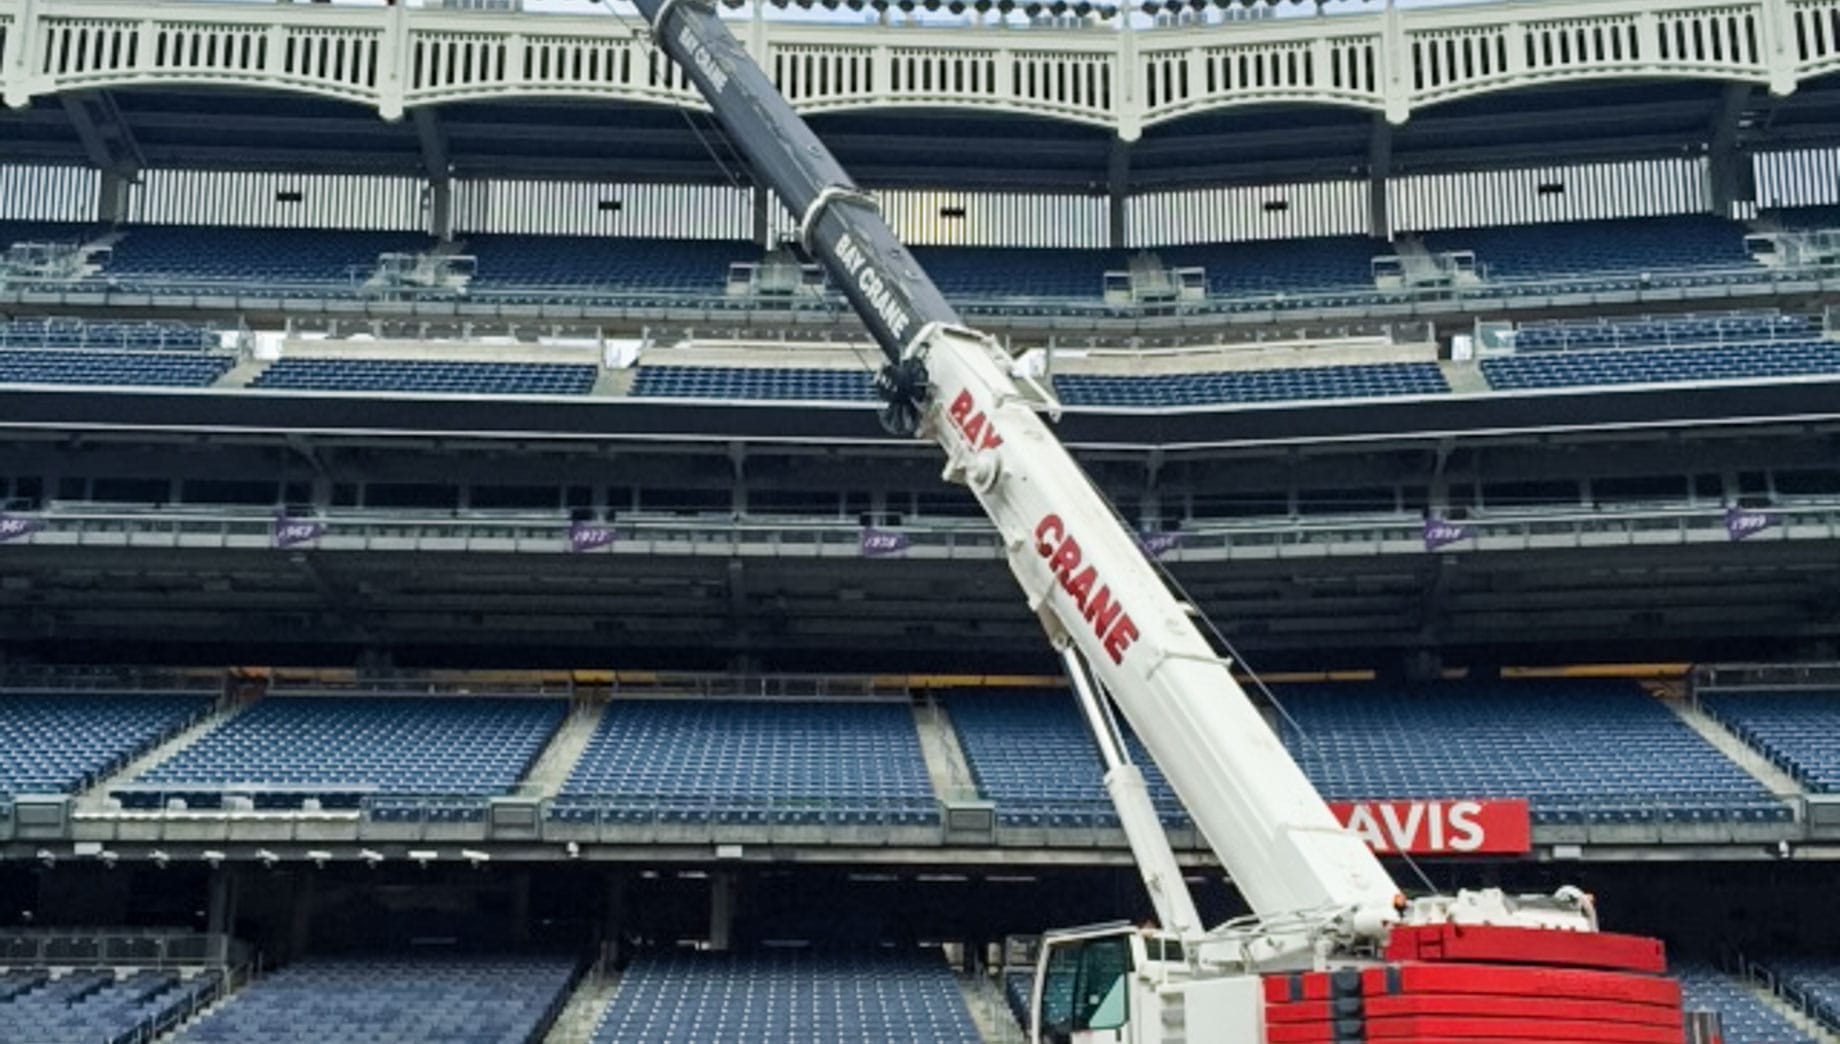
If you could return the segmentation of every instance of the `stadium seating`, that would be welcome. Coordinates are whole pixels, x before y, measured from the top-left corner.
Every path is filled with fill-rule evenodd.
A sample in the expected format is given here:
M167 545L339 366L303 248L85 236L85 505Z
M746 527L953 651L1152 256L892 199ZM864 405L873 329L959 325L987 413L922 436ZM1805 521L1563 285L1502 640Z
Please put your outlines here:
M287 967L247 987L177 1037L176 1044L432 1044L535 1044L561 1007L574 974L573 962L565 958L520 958L470 959L418 958L310 959Z
M162 796L181 797L195 807L214 807L225 790L251 794L258 808L297 808L305 797L319 798L324 808L356 807L365 795L425 795L479 799L508 792L529 768L564 717L564 701L469 697L448 699L335 697L331 698L270 698L255 705L133 781L136 787L118 793L125 804L145 806Z
M24 317L0 322L0 348L78 348L87 347L133 351L180 350L210 350L220 346L220 336L215 328L193 324L161 321L108 321L53 317Z
M1820 321L1806 317L1758 312L1582 321L1569 321L1523 325L1515 332L1514 345L1517 351L1533 351L1674 345L1739 344L1785 340L1806 341L1818 338L1822 333Z
M1708 695L1702 699L1702 706L1747 742L1770 757L1775 764L1798 779L1810 791L1820 793L1840 793L1840 702L1840 692L1816 693L1763 693Z
M0 349L0 384L77 385L109 385L198 387L213 384L235 363L230 354L184 353L161 351L114 352L91 349L61 350L35 349Z
M82 243L97 237L100 233L96 226L82 223L58 222L28 222L0 221L0 254L15 243Z
M636 397L689 398L728 400L790 400L872 402L876 399L870 372L866 369L699 367L660 365L639 367L629 393Z
M380 253L425 251L434 244L421 233L330 230L183 226L125 226L102 273L109 282L129 288L155 290L170 284L223 284L270 296L318 296L353 292L374 273Z
M274 390L383 391L501 395L522 394L581 395L591 390L598 374L596 365L586 364L327 358L282 358L261 374L251 387Z
M910 249L914 258L949 299L970 301L1025 297L1059 299L1102 297L1106 272L1124 270L1127 260L1120 252L1101 250L1022 249L918 246Z
M1817 1016L1830 1027L1840 1029L1840 959L1828 958L1777 959L1769 962L1770 970L1778 976L1779 981L1804 998Z
M1066 405L1117 407L1159 407L1233 403L1439 394L1449 392L1449 386L1435 362L1408 362L1364 365L1294 367L1265 370L1229 371L1142 376L1063 374L1055 378L1055 388Z
M1496 390L1702 381L1707 382L1840 373L1840 342L1824 340L1800 340L1691 348L1637 348L1599 351L1547 352L1483 359L1480 367L1487 382Z
M477 266L468 291L516 297L519 291L560 290L580 295L646 293L719 295L723 293L730 263L759 259L760 248L745 241L532 236L477 234L466 237L459 252L475 256Z
M1286 687L1278 692L1293 721L1281 727L1286 744L1326 798L1350 800L1395 798L1524 797L1531 801L1536 822L1608 823L1787 820L1792 811L1639 687L1628 682L1454 683L1416 686L1368 685Z
M1424 243L1431 253L1472 250L1490 282L1503 291L1549 292L1551 280L1566 279L1572 291L1597 292L1634 289L1647 283L1689 284L1729 281L1730 275L1715 278L1704 274L1709 270L1752 270L1755 278L1764 278L1764 270L1752 261L1743 244L1744 229L1739 223L1705 215L1681 216L1481 228L1426 233Z
M1683 997L1683 1009L1688 1012L1713 1011L1720 1012L1725 1041L1731 1044L1815 1044L1811 1038L1797 1030L1791 1022L1752 991L1742 980L1705 963L1675 960L1671 969L1681 982Z
M143 695L104 696L90 695L39 695L8 693L0 696L0 794L72 793L92 785L143 752L208 713L212 703L210 698Z
M1363 237L1324 237L1168 247L1156 251L1167 267L1205 267L1210 295L1232 298L1262 298L1267 305L1287 295L1339 295L1346 300L1316 301L1325 304L1351 303L1375 293L1372 257L1392 252L1388 243Z
M593 1044L979 1044L980 1040L952 974L936 957L881 951L823 954L783 948L749 955L669 954L642 957L632 965L592 1038Z
M947 701L947 709L980 795L995 802L999 824L1012 827L1105 828L1118 826L1116 816L1102 782L1104 769L1098 750L1071 694L1064 692L982 692L952 695ZM1160 816L1167 825L1182 825L1187 816L1156 765L1150 761L1134 737L1126 737L1132 756L1144 773Z
M119 971L112 969L55 970L29 967L0 973L0 1044L110 1044L151 1039L155 1033L173 1025L215 994L220 980L214 971L184 976L172 970Z
M937 807L910 708L904 703L820 703L685 700L612 702L552 808L557 819L592 818L598 809L614 821L782 823L923 824L937 821Z

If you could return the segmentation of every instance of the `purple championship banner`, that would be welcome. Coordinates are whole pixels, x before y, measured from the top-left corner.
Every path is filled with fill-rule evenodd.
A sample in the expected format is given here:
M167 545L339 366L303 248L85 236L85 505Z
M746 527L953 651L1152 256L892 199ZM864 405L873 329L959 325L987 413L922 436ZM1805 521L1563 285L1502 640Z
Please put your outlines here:
M882 557L902 553L910 546L910 540L906 534L868 528L864 528L861 533L859 543L860 554L864 557Z
M38 519L0 513L0 542L21 539L43 529L44 522Z
M1747 510L1735 505L1725 511L1724 522L1729 539L1733 541L1742 541L1763 531L1781 524L1781 520L1775 516L1761 512Z
M568 548L571 553L586 552L609 546L617 541L619 535L612 527L600 524L579 521L571 524L568 535Z
M1423 540L1426 551L1434 551L1468 539L1471 534L1467 528L1435 516L1425 519L1423 530Z
M1151 559L1158 559L1181 546L1183 535L1179 532L1145 532L1138 535L1138 543L1144 554Z
M273 522L271 529L271 542L273 547L280 549L296 547L316 541L325 533L326 527L323 523L309 519L302 519L279 515Z

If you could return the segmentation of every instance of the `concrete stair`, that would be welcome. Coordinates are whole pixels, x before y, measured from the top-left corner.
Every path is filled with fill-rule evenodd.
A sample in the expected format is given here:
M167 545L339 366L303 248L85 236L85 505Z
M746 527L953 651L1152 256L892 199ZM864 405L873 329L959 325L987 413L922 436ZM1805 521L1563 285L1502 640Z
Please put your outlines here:
M589 1044L595 1029L619 988L620 978L616 972L603 974L596 968L582 978L544 1039L542 1044Z
M1732 761L1761 782L1774 794L1787 798L1801 796L1805 793L1798 781L1775 765L1765 756L1689 700L1682 698L1667 698L1662 701L1675 715Z
M239 362L213 383L212 387L227 388L248 388L272 365L273 360L245 359Z
M1492 391L1476 362L1458 362L1450 360L1440 360L1438 365L1452 391L1458 394L1472 394Z
M975 782L945 707L935 701L913 704L913 713L920 742L934 792L943 799L955 798L971 798L976 796Z
M961 976L956 976L975 1027L985 1044L1025 1044L1026 1039L1019 1025L1015 1022L1000 989L990 977L983 975Z
M589 392L590 396L611 397L622 397L628 395L636 377L637 367L611 368L604 367L600 371Z
M1840 1044L1840 1034L1798 1006L1773 992L1766 984L1753 980L1746 980L1744 984L1747 990L1757 997L1765 1006L1777 1012L1799 1032L1820 1044Z
M104 812L112 810L110 791L118 785L130 782L157 765L180 753L251 706L246 703L217 709L198 722L156 745L123 766L121 770L101 780L94 786L76 797L76 809L85 812Z
M553 797L558 793L584 752L605 712L606 703L597 702L576 705L553 737L525 779L524 792L530 796Z

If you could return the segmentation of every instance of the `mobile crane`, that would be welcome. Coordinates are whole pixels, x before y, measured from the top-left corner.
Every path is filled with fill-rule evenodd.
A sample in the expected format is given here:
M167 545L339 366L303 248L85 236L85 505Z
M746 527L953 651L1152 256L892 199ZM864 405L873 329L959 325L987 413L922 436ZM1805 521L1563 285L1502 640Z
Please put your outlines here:
M883 221L873 197L858 188L705 0L635 0L660 48L684 70L755 173L796 216L798 241L829 272L887 358L876 378L883 424L893 433L932 439L946 452L945 479L967 485L1000 532L1008 563L1061 658L1107 767L1105 782L1160 923L1153 931L1118 923L1044 936L1032 999L1033 1044L1235 1044L1271 1041L1431 1040L1680 1042L1679 988L1663 978L1658 942L1599 934L1592 899L1570 887L1551 896L1515 897L1493 890L1406 899L1368 845L1341 825L1232 676L1231 663L1213 648L1039 414L1059 411L1046 389L1011 377L1010 360L994 340L967 327ZM1137 767L1128 758L1110 705L1122 711L1252 910L1248 919L1210 929L1202 923ZM1406 972L1434 966L1443 977Z

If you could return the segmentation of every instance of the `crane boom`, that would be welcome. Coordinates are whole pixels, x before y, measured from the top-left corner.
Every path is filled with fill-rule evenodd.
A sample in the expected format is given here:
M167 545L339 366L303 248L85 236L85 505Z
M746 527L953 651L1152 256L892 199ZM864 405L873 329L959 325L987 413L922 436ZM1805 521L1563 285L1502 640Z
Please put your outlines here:
M958 316L824 145L796 113L705 0L635 0L663 49L684 68L755 172L799 218L799 237L843 291L889 360L878 382L885 399L884 423L937 440L947 455L946 478L968 484L1001 534L1009 564L1056 646L1078 650L1154 758L1255 914L1267 918L1303 918L1344 938L1377 937L1398 917L1398 891L1373 853L1338 821L1233 678L1229 663L1209 645L1101 496L1010 376L1007 358L991 339L963 327Z

